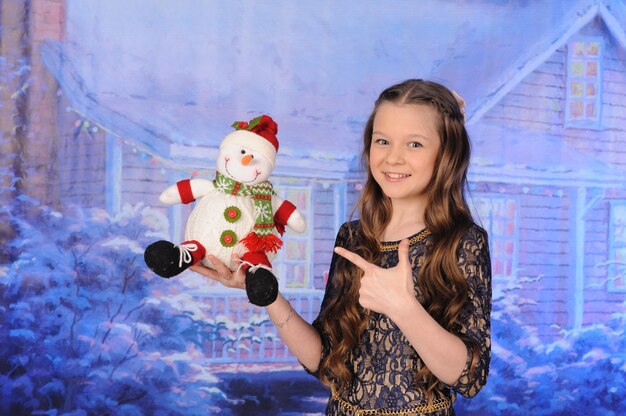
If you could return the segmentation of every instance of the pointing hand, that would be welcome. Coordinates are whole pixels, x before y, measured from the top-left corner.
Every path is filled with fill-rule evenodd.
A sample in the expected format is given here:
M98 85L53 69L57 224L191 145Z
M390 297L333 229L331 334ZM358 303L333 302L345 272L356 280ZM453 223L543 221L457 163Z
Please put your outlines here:
M413 277L408 252L410 243L405 239L400 242L398 249L399 262L395 267L386 269L370 263L357 254L340 247L335 247L334 251L364 271L364 274L360 281L359 302L362 307L376 312L383 313L389 316L409 302L415 302Z

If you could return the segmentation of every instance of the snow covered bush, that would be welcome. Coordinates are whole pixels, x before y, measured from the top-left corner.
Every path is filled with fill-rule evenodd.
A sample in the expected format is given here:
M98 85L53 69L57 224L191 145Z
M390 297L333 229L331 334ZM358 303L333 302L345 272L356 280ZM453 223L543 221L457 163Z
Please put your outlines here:
M537 328L525 324L518 305L525 303L515 288L494 287L494 295L492 321L492 360L487 384L477 396L469 401L460 397L456 406L460 415L619 415L626 414L626 400L622 394L626 389L626 338L623 333L626 326L626 314L616 313L606 322L576 330L562 330L557 339L549 342L541 342Z
M207 371L202 346L208 336L200 319L191 319L187 311L175 308L165 299L181 290L179 286L151 274L143 263L143 247L163 233L168 221L158 212L142 205L128 206L118 215L110 216L102 210L71 207L61 213L29 200L29 219L13 216L18 235L9 245L18 255L13 263L0 266L0 381L0 414L126 414L206 414L218 407L227 407L230 402L216 386L218 380Z

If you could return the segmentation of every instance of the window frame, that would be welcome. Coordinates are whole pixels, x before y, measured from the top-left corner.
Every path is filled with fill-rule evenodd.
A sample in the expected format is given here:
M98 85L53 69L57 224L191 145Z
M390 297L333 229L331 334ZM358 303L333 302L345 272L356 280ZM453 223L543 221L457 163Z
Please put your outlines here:
M291 201L306 219L307 225L304 233L297 233L287 227L285 233L281 238L283 241L283 246L272 260L273 269L282 287L288 291L291 290L314 289L314 280L312 262L313 234L312 215L312 187L307 185L296 185L281 183L274 183L274 191L278 197L285 199L290 190L306 191L306 200L307 211L297 205L296 201ZM285 260L287 246L290 241L305 241L304 256L303 260ZM287 265L300 265L304 268L305 278L305 283L302 285L293 285L293 280L287 276Z
M571 39L568 43L567 49L566 74L566 94L564 123L565 127L574 128L588 128L597 130L601 129L602 111L602 65L605 46L604 40L600 37L590 36L578 36ZM574 55L575 43L583 42L586 51L589 43L598 43L599 51L596 56L583 55L583 56ZM571 111L572 105L576 101L581 101L583 106L583 118L574 118ZM572 96L572 82L580 82L582 85L581 97L577 97ZM592 119L585 116L587 104L593 102L596 109L596 116ZM592 79L595 86L595 95L593 99L587 98L587 87ZM595 76L588 76L585 72L587 71L588 63L596 62L596 72ZM584 68L582 76L574 75L573 64L582 63Z
M494 281L505 280L517 276L519 260L520 232L520 200L519 196L485 192L473 192L471 196L472 206L472 214L478 221L488 234L489 245L492 267L492 276ZM503 238L507 234L498 234L494 232L494 221L492 220L493 214L486 218L478 211L480 199L487 200L491 203L495 200L502 200L506 206L508 201L513 201L515 208L515 214L513 219L513 232L511 236ZM500 275L496 273L496 253L495 246L498 241L503 241L505 248L506 243L510 241L513 245L512 253L509 258L505 257L498 258L504 262L503 271ZM506 274L506 262L510 262L510 273ZM508 216L504 215L498 218L507 220Z

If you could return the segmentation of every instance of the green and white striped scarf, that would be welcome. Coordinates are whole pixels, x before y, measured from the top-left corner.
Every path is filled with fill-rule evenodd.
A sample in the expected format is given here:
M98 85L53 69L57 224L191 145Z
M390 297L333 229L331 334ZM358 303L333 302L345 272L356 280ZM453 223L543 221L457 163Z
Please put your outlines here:
M215 188L219 191L229 195L244 196L251 197L253 201L255 213L255 221L253 232L257 236L249 235L241 241L251 251L275 251L282 246L282 241L272 233L275 227L271 199L274 194L272 185L268 180L254 185L249 185L233 180L217 171L214 182Z

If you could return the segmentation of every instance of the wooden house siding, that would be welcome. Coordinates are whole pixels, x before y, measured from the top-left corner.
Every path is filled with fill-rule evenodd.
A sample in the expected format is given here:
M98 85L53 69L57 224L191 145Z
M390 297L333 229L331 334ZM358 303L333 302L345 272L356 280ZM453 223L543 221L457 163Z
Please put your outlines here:
M605 58L605 63L603 75L604 79L603 110L603 134L605 141L605 145L606 161L622 169L626 169L626 67L624 64L625 52L618 47L613 46L607 50L609 52Z
M168 169L150 155L134 150L133 146L123 145L122 161L123 180L122 189L122 202L132 204L143 203L147 205L156 207L163 206L159 201L159 196L164 189L171 184L168 183Z
M79 125L83 122L89 122L81 119L74 113L66 113L61 115L63 119L60 135L62 144L57 150L57 160L52 163L57 163L60 199L62 204L77 204L88 207L105 207L105 193L103 187L105 182L106 170L105 132L94 125L88 124Z
M345 217L342 223L349 220L358 218L360 214L358 210L355 211L353 217L351 218L351 216L355 208L361 193L362 185L363 187L365 182L364 180L361 182L348 182L346 192L346 204Z
M563 125L563 102L565 95L565 63L566 55L563 49L560 49L547 61L530 74L486 114L482 117L480 123L485 122L495 124L504 124L509 128L543 132L554 132L554 128Z

